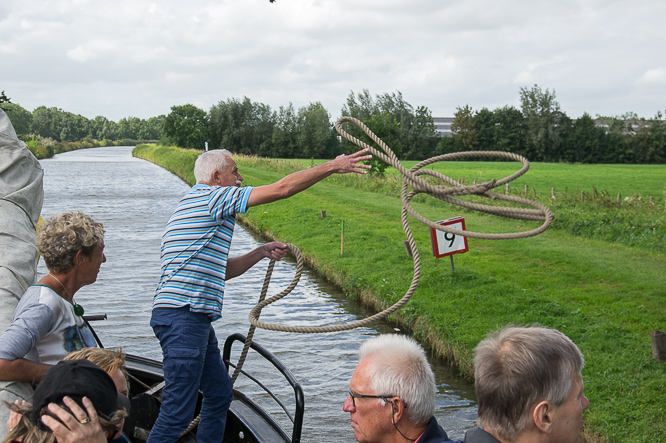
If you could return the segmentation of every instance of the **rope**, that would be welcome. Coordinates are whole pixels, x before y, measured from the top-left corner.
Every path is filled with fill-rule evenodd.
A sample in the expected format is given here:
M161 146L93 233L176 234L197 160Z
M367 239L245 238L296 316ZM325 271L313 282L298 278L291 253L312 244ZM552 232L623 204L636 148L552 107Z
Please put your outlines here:
M302 258L296 246L289 245L291 252L297 257L297 267L296 276L289 287L280 293L267 299L262 298L249 314L249 320L252 326L275 331L302 333L321 333L342 331L364 326L386 317L402 307L412 296L417 287L420 276L420 258L417 247L410 229L407 214L432 228L457 235L485 239L512 239L530 237L545 231L551 223L554 217L553 213L543 205L534 201L514 196L509 196L490 192L490 190L507 183L523 175L529 168L529 162L522 156L508 152L490 151L463 152L441 155L422 161L409 170L404 167L390 148L366 126L360 120L350 117L342 117L336 123L335 127L339 134L358 146L367 149L374 155L397 169L403 177L402 196L402 213L401 217L404 231L413 254L414 268L412 283L403 297L391 307L364 319L341 325L312 327L306 326L295 327L259 322L259 314L264 307L277 301L289 293L297 283L302 270ZM413 197L420 193L425 193L448 203L491 214L513 219L543 221L542 226L529 231L497 234L462 231L437 224L420 215L410 204ZM465 186L439 172L420 169L435 162L460 159L469 157L502 158L520 162L524 165L519 171L505 178L470 186ZM467 202L453 196L476 195L492 199L532 206L535 209L515 208L485 205ZM355 123L380 147L381 151L352 136L343 130L341 125L345 122ZM419 176L428 175L436 178L448 185L431 185Z
M321 333L343 331L365 326L390 315L399 309L411 298L417 287L421 273L419 252L409 226L407 213L429 227L456 235L484 239L514 239L535 236L545 231L553 221L554 215L548 208L538 202L523 198L489 192L493 189L515 180L528 171L529 163L527 159L517 154L500 151L476 151L452 153L433 157L417 164L409 170L403 167L394 152L361 121L352 117L342 117L335 123L335 128L340 135L361 148L367 148L371 154L397 169L403 178L401 193L402 205L401 221L411 250L414 264L413 278L410 286L403 297L392 306L367 318L341 325L312 327L303 326L297 327L260 322L259 317L263 308L279 300L291 292L299 281L303 267L303 258L298 248L291 244L287 245L297 261L295 274L291 284L283 291L267 299L265 298L274 266L275 260L270 261L258 304L249 312L249 320L251 324L245 344L232 378L234 384L245 361L256 327L268 330L298 333ZM421 193L425 193L442 201L465 208L503 217L520 220L543 221L542 225L532 230L512 233L484 233L469 231L463 231L440 225L422 216L410 204L413 197ZM504 178L470 186L463 185L441 173L423 168L435 162L473 158L497 158L520 162L523 166L520 170ZM468 202L457 198L466 195L474 195L529 206L535 209L486 205ZM344 122L353 123L363 130L381 149L381 151L345 132L341 127ZM420 176L427 175L440 180L445 185L431 185ZM196 427L200 420L197 416L182 435Z

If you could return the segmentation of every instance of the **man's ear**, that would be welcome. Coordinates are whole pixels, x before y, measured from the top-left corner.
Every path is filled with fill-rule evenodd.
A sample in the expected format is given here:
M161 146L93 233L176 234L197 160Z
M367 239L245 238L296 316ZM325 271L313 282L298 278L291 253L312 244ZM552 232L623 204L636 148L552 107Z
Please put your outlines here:
M554 410L553 406L546 401L540 401L535 407L532 414L533 420L536 427L541 432L548 434L552 432L554 415L553 414Z
M398 423L404 415L405 409L405 404L403 400L398 397L391 398L392 411L394 422Z

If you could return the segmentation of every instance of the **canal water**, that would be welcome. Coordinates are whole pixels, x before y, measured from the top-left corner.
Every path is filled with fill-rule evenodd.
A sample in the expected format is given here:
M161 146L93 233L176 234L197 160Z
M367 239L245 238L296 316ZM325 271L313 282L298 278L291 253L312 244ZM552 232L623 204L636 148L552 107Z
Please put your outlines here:
M152 299L159 275L161 234L176 204L190 188L173 174L151 163L131 157L132 147L107 147L68 152L41 162L44 172L44 204L42 214L44 218L66 211L82 210L104 224L107 263L103 264L96 283L81 289L76 295L76 301L85 308L87 314L107 314L109 319L93 324L105 347L122 347L125 352L161 360L161 349L149 325ZM392 324L380 322L368 327L328 334L293 334L256 329L255 340L272 352L291 370L303 387L306 407L302 442L355 442L348 414L342 411L352 373L357 362L356 353L362 341L381 333L405 333ZM366 316L367 312L324 281L305 271L298 286L290 295L265 309L261 316L262 321L296 326L305 325L314 326L347 323ZM451 437L462 439L464 431L474 426L476 407L473 386L464 380L442 360L432 357L431 362L437 379L436 418ZM249 325L247 316L259 297L268 261L264 260L248 272L228 282L222 319L213 323L221 344L228 335L235 332L247 333ZM291 282L295 266L291 259L276 263L268 296L278 293ZM262 242L237 225L231 249L232 257L256 248ZM253 372L255 367L270 379L278 377L256 359L250 357L243 368ZM243 391L256 394L264 406L264 397L241 376L235 385ZM270 386L278 393L290 399L288 389ZM266 401L265 406L272 414L278 409ZM42 276L47 270L41 261L38 271Z

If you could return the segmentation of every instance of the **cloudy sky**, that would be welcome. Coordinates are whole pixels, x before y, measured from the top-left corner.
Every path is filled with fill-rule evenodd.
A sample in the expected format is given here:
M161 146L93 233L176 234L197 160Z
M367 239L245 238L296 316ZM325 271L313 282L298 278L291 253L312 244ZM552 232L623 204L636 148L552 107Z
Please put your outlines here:
M666 53L663 28L666 17L666 3L662 0L549 0L275 0L113 0L0 0L0 88L16 103L31 111L39 105L53 106L91 118L102 115L114 120L129 116L145 118L169 113L171 106L191 103L206 110L221 101L245 96L276 109L291 102L297 108L320 100L335 120L349 93L368 89L372 95L400 91L412 106L427 106L435 116L452 116L458 106L469 104L474 110L511 105L519 107L519 88L536 85L555 91L562 110L573 118L584 114L614 116L631 111L648 118L666 109Z

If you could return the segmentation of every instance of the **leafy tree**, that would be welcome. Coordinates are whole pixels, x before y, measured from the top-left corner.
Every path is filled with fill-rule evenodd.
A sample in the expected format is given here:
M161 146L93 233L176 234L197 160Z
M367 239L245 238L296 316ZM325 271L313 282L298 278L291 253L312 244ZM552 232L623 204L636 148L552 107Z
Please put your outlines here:
M436 155L435 151L439 140L436 133L435 126L431 111L426 106L419 106L416 110L412 123L410 126L406 143L403 146L403 150L407 149L404 155L404 159L419 160L423 160L429 157Z
M662 112L658 112L655 118L651 119L644 125L642 125L636 134L635 139L638 146L637 159L640 163L666 163L666 125L663 120Z
M280 106L275 118L275 124L272 136L273 151L271 156L277 158L295 158L298 150L298 144L297 140L299 133L299 125L296 113L291 102L287 107Z
M54 107L48 108L44 106L40 106L33 111L32 116L32 132L45 138L51 138L58 141L61 141L60 137L62 130L62 126L60 122L62 111Z
M180 147L204 150L205 142L208 138L208 118L205 111L190 104L171 107L171 113L163 120L163 133L172 140ZM129 121L128 124L131 130L131 124Z
M512 152L522 154L525 150L525 132L523 115L521 111L512 106L505 106L501 108L496 108L493 112L493 119L495 131L494 136L494 149L502 151Z
M588 113L584 113L583 116L577 119L573 126L573 138L575 141L575 148L576 150L575 161L585 163L600 163L602 158L600 150L601 145L600 141L603 136L602 130L596 126L594 119Z
M399 157L403 147L400 143L400 126L395 118L389 112L385 111L381 113L373 115L369 119L364 122L369 129L387 144L392 151ZM372 174L383 175L388 165L382 160L374 156L367 163L373 165L369 172ZM364 133L360 138L371 146L376 144Z
M162 136L162 130L164 122L166 115L160 115L156 117L152 117L147 120L141 120L141 124L137 135L139 140L143 140L145 141L152 140L150 141L159 140Z
M222 148L248 155L271 155L272 149L272 140L275 123L275 117L269 106L261 103L254 103L245 96L243 100L230 99L226 102L222 101L210 109L210 143L213 148Z
M475 127L477 135L477 140L479 149L484 150L495 150L495 140L496 134L495 121L495 117L494 113L486 108L483 108L475 114Z
M339 150L339 144L330 120L330 115L320 102L311 103L307 106L299 109L298 116L298 123L299 131L297 137L297 156L301 158L332 158Z
M466 104L463 108L457 107L451 127L454 148L458 150L475 150L478 145L478 132L476 128L476 118L471 107Z
M385 129L388 122L390 126L396 125L397 131L392 130L387 132L388 139L380 137L400 158L423 159L432 155L439 141L436 137L436 133L432 116L427 107L419 107L415 112L413 107L405 101L400 92L377 95L374 100L368 90L364 89L361 93L355 95L351 92L342 110L342 115L354 117L367 124L375 117L374 123ZM344 128L350 135L363 140L365 136L362 130L353 125L348 125ZM344 139L342 145L344 152L353 152L357 147Z
M0 108L3 109L9 118L15 131L19 135L26 135L30 133L32 114L28 111L17 104L12 103L8 101L0 102Z
M552 161L556 156L556 151L558 144L557 136L555 131L556 121L560 109L559 104L555 99L555 90L551 93L547 88L545 92L535 84L531 89L524 87L520 88L520 97L523 115L525 119L526 135L526 157L531 160L536 161Z

